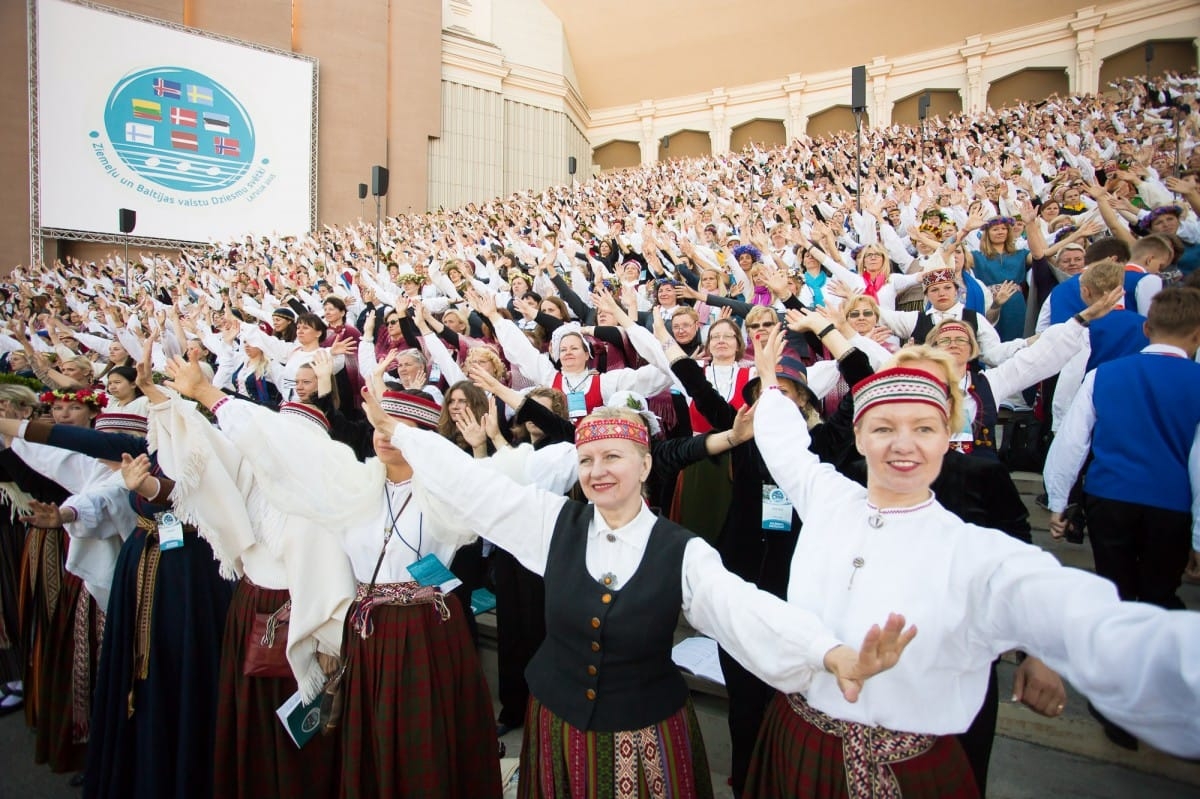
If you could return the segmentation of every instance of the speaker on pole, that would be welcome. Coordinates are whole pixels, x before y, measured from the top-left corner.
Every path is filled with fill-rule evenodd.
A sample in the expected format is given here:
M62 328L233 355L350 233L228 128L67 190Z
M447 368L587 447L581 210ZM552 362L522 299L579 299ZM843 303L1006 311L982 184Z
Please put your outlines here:
M852 68L852 92L851 105L853 111L860 112L865 111L867 106L866 101L866 75L865 66L861 65Z
M134 231L136 223L136 212L132 209L121 208L118 212L119 218L119 231L124 234L128 234Z
M918 119L923 122L927 117L931 99L930 92L925 92L920 97L918 103Z
M577 160L575 156L569 156L567 160L567 171L570 176L574 176L577 171Z
M1154 58L1155 52L1154 43L1145 43L1144 57L1147 64L1147 69L1149 73L1149 66Z
M388 169L380 165L376 165L372 167L371 182L371 194L376 197L381 197L387 195L389 175Z
M660 142L662 149L669 149L670 139L669 135L661 138Z
M369 188L366 183L361 183L357 185L358 197L360 200L364 200L367 196Z

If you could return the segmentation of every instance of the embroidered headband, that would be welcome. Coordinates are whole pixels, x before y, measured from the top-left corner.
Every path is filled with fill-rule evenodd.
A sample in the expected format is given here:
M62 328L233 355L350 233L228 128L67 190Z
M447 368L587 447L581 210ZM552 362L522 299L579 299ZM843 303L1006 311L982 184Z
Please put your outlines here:
M328 433L330 429L330 424L325 414L318 408L298 402L288 402L281 403L279 410L280 414L305 420L320 427L322 431Z
M950 332L959 332L967 335L969 338L974 339L974 334L968 325L957 320L943 322L939 329L939 334Z
M649 448L650 444L650 437L648 429L645 425L619 418L605 418L587 417L575 429L575 443L577 447L593 441L608 439L625 439Z
M148 419L142 415L112 412L114 413L102 413L95 418L94 429L100 431L111 431L137 433L144 435L148 433Z
M52 404L57 401L74 402L91 405L96 408L102 409L108 406L108 396L103 392L92 389L80 389L76 391L59 390L48 390L40 395L39 400L45 404Z
M854 424L858 423L868 410L881 405L897 403L922 403L936 408L944 418L949 418L950 404L948 387L944 383L925 371L902 367L894 367L877 373L859 382L853 387L854 407Z
M947 283L954 284L954 271L950 268L938 268L925 271L921 276L923 290L928 290L931 286L942 283Z
M385 391L380 400L380 405L383 411L394 418L413 421L419 427L426 429L436 429L441 411L440 406L432 400L415 395L397 391Z

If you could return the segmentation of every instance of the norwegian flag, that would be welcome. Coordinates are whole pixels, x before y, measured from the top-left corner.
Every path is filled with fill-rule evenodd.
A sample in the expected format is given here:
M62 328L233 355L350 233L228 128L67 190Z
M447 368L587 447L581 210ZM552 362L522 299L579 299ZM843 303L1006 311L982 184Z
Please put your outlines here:
M240 145L238 140L226 137L214 137L213 142L214 151L217 155L234 156L240 156Z

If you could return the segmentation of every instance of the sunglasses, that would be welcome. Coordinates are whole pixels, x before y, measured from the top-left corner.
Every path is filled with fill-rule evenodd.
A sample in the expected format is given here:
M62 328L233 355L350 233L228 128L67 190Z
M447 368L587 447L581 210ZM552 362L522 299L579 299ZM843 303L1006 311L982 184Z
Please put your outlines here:
M848 319L852 319L870 317L876 316L875 312L869 310L857 311L847 312L846 317Z
M772 329L777 326L777 323L764 322L760 323L749 323L744 326L749 330Z
M400 319L388 319L386 323L387 323L388 326L396 325L400 325Z

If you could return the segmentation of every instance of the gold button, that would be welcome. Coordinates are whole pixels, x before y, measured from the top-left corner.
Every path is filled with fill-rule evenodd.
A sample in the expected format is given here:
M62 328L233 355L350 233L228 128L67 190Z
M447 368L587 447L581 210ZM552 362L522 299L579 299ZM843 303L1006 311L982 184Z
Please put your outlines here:
M602 603L607 604L612 601L612 597L611 593L604 593L601 598Z
M593 641L591 645L592 652L599 652L601 647L599 642Z
M604 585L608 586L612 584L613 582L613 578L611 577L606 577L608 576L604 577L602 581Z
M598 629L601 624L599 617L593 617L591 621L591 625L594 629Z
M589 665L587 668L587 672L589 676L596 676L598 672L597 668L593 665Z
M588 700L594 701L596 697L596 691L592 689L588 689L585 694L585 695Z

